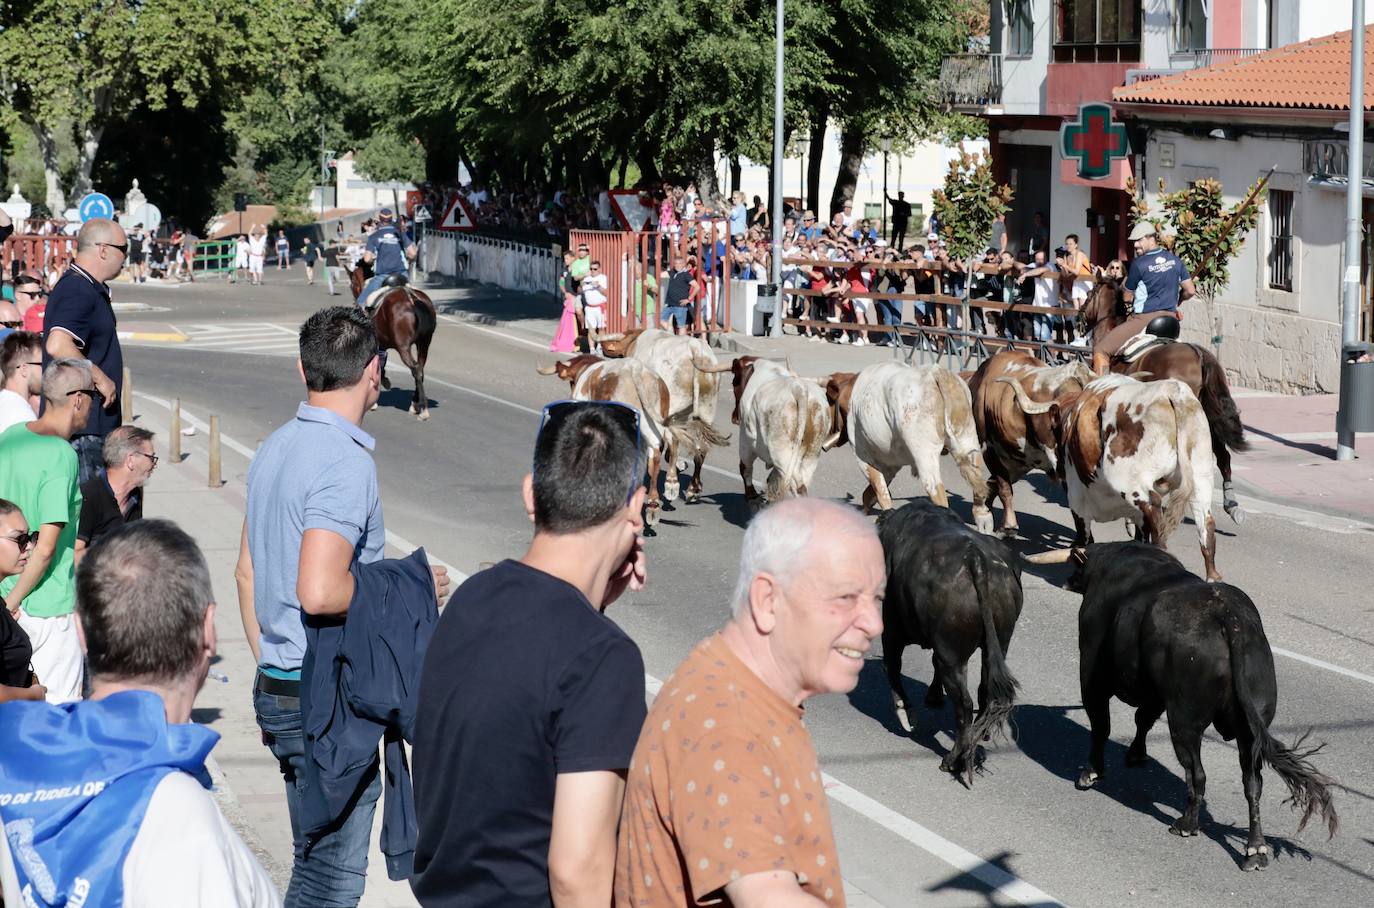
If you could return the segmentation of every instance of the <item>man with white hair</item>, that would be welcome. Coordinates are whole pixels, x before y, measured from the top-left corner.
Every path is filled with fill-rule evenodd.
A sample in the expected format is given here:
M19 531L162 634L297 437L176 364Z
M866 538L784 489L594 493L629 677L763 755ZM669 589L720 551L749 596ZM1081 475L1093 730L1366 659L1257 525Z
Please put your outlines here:
M882 634L881 601L885 587L884 555L874 527L851 508L812 497L779 502L755 518L745 534L732 616L721 631L699 644L666 682L646 720L630 766L621 818L616 871L615 904L652 908L677 908L723 900L734 906L844 906L843 887L820 768L802 717L801 703L816 694L854 689L870 646Z

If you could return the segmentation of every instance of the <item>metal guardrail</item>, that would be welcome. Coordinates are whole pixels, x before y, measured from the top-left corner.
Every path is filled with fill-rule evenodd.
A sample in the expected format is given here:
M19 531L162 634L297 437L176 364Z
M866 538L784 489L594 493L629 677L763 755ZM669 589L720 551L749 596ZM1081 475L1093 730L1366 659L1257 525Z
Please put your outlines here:
M1191 58L1192 68L1200 68L1223 62L1228 62L1265 52L1266 48L1206 48L1181 52L1173 56L1180 58Z
M192 261L192 271L202 273L225 273L233 270L236 251L236 240L204 240L197 243Z
M1091 348L1050 342L1016 340L985 335L969 331L908 324L879 326L859 323L840 323L802 319L784 318L783 325L831 330L855 331L872 334L915 338L913 343L902 342L892 348L894 359L900 357L909 365L917 357L922 364L940 363L943 357L945 367L955 372L968 371L996 353L1011 349L1028 352L1046 364L1055 365L1074 360L1090 363Z
M980 108L1000 104L1002 99L1001 54L957 54L943 57L938 83L940 92L948 104L955 107Z

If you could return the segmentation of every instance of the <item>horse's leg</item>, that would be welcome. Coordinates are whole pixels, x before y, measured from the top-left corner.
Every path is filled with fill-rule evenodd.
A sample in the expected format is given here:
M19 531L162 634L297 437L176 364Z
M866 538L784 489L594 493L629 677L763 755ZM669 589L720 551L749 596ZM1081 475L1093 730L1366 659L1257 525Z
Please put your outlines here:
M424 376L427 360L428 351L432 338L432 333L422 332L417 332L415 344L417 368L415 372L416 380L416 396L419 406L419 418L424 421L429 419L428 399L424 384Z

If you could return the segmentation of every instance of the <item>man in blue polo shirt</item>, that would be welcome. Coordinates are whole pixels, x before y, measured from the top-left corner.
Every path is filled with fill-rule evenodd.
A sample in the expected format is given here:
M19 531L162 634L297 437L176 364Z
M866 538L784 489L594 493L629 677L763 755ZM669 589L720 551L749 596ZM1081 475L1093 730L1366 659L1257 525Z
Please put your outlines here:
M1098 375L1107 373L1111 357L1132 337L1144 331L1149 323L1160 316L1178 319L1178 304L1193 297L1196 291L1187 268L1179 257L1159 245L1155 226L1146 220L1135 225L1129 236L1134 245L1136 255L1129 265L1122 296L1131 312L1126 320L1103 336L1093 348L1093 369Z
M409 235L393 223L394 215L390 208L383 208L379 213L379 225L368 238L363 260L372 265L373 275L364 286L357 300L359 305L366 305L369 295L379 287L388 276L406 274L408 260L414 257L416 249Z
M262 445L250 466L246 517L236 575L243 624L259 668L253 691L258 724L283 773L295 847L292 876L284 901L286 908L355 907L363 894L372 821L381 786L375 763L352 808L333 830L306 847L298 822L305 756L300 703L300 677L306 648L305 617L344 619L354 593L353 564L378 562L383 556L385 536L375 465L370 454L375 440L360 425L379 394L383 360L371 321L356 307L340 306L318 311L301 326L299 367L309 392L293 420L278 428ZM448 582L443 568L435 568L437 594L445 595Z
M128 239L122 227L113 221L99 218L87 221L78 232L76 252L69 267L51 291L44 316L44 369L55 358L87 359L91 364L94 384L101 398L84 427L79 427L70 442L78 457L79 482L83 483L98 475L103 468L102 448L105 436L122 423L119 404L123 370L122 352L107 282L120 274L128 252Z

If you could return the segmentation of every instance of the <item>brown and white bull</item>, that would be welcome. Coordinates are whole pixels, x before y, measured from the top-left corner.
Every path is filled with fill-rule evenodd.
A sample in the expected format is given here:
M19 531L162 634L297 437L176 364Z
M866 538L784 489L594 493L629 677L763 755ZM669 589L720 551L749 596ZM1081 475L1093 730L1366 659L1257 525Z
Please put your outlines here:
M861 470L868 482L861 499L866 512L876 503L883 511L893 508L888 485L904 467L910 467L933 503L948 508L948 499L940 471L940 455L948 450L971 489L975 524L984 534L993 532L988 485L982 471L982 457L973 418L970 390L955 374L937 365L908 365L892 362L869 365L857 373L833 373L827 382L826 395L831 406L834 431L839 437L837 447L851 441Z
M720 441L719 436L712 427L692 417L669 417L669 389L661 377L637 360L607 361L592 355L578 355L549 367L536 367L541 375L556 375L570 384L572 400L615 401L633 407L640 412L640 427L647 456L648 485L645 517L646 535L653 535L663 505L658 490L658 476L661 457L666 471L664 491L670 501L678 496L679 482L676 461L679 452L695 454Z
M1027 414L1049 414L1060 426L1068 499L1076 525L1075 547L1092 542L1092 523L1123 519L1139 529L1139 538L1163 548L1186 514L1195 520L1207 580L1221 580L1215 564L1215 525L1212 513L1214 482L1211 436L1207 418L1196 396L1186 384L1176 379L1142 382L1128 376L1112 374L1094 380L1082 390L1041 405L1027 399L1013 379L1000 379L1012 386ZM1034 560L1067 560L1070 549Z
M799 377L787 364L752 356L741 356L726 364L713 365L697 360L696 369L715 372L731 371L735 404L732 421L740 426L739 441L740 471L747 501L752 505L758 504L759 494L753 482L753 467L756 460L761 460L769 471L764 500L769 503L794 495L806 495L821 453L836 443L839 437L833 431L832 415L822 385L817 379Z
M695 369L694 361L714 366L720 364L712 348L700 338L650 327L601 337L602 354L608 358L622 357L637 360L652 369L666 383L669 393L669 418L695 418L710 426L715 420L720 377L717 372ZM686 502L696 501L700 496L702 487L701 476L706 453L703 449L695 455L693 476L684 493ZM721 435L718 444L728 443L729 435Z
M1057 480L1062 480L1062 465L1058 461L1056 428L1048 411L1028 412L1018 404L1018 397L1002 379L1012 380L1021 389L1023 397L1037 405L1054 400L1060 395L1080 390L1095 377L1086 364L1079 362L1050 367L1029 354L1009 349L991 357L969 379L974 419L987 466L1003 508L1001 531L1005 537L1016 537L1018 525L1013 499L1013 484L1035 469L1041 469Z

